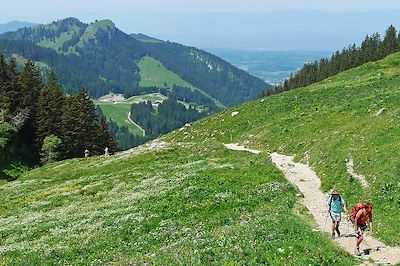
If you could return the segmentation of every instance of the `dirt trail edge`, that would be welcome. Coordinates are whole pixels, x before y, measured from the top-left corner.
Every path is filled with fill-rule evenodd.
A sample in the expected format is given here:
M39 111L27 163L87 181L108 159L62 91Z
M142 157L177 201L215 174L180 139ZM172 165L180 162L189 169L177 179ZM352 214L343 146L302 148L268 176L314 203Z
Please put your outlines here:
M271 156L272 161L285 175L285 176L292 184L296 185L304 196L303 202L316 221L319 230L323 232L330 232L330 226L331 222L329 218L327 220L327 213L325 205L325 199L328 197L322 193L320 186L321 183L319 178L313 170L308 165L294 162L293 157L274 153ZM370 255L363 255L362 258L371 259L376 263L390 265L396 264L400 263L400 247L390 247L377 240L377 239L366 236L366 238L363 242L360 247L361 250L367 249L370 251ZM343 216L341 227L342 237L334 239L343 248L350 253L354 254L355 250L355 237L353 234L354 230L352 224Z
M329 196L322 193L321 188L321 183L319 178L316 174L307 164L295 163L293 157L274 153L270 154L272 162L283 172L285 176L291 183L299 188L304 197L303 203L312 215L318 227L318 231L331 233L330 228L331 222L327 214L325 203L325 199ZM388 247L377 239L366 236L359 249L370 251L369 255L363 255L362 258L367 260L370 259L379 264L394 265L400 263L400 247ZM334 239L343 249L352 254L355 254L355 239L354 230L352 224L343 216L341 227L342 237ZM236 144L224 144L226 148L233 150L250 152L259 155L260 151L245 148Z

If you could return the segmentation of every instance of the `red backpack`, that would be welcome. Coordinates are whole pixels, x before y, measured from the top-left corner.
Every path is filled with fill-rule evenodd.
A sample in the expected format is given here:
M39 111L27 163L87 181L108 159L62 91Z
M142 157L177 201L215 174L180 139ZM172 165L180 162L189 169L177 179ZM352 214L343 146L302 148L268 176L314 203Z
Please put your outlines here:
M349 217L351 222L354 224L355 223L355 219L357 214L359 210L367 208L366 207L366 205L362 203L357 203L353 208L351 213Z

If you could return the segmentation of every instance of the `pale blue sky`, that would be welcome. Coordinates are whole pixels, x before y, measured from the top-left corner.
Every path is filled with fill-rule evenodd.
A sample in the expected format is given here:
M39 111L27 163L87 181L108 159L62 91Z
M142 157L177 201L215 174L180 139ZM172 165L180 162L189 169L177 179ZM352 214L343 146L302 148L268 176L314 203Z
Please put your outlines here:
M114 21L119 28L128 33L135 33L140 32L164 39L202 47L220 47L250 49L287 50L287 49L330 50L338 49L352 41L359 42L366 33L381 32L390 24L398 25L400 21L398 17L400 6L400 1L390 0L283 0L272 1L268 0L111 0L1 0L0 23L16 20L44 23L68 17L76 17L85 22L90 22L96 19L108 18Z

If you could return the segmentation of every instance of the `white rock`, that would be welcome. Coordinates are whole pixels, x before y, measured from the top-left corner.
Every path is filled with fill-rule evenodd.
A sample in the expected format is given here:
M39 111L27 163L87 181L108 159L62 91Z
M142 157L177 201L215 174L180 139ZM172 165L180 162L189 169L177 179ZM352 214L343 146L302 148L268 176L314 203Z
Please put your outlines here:
M381 108L375 115L376 116L380 116L386 109L385 108Z
M239 112L237 111L235 111L231 113L232 118L233 117L239 114Z

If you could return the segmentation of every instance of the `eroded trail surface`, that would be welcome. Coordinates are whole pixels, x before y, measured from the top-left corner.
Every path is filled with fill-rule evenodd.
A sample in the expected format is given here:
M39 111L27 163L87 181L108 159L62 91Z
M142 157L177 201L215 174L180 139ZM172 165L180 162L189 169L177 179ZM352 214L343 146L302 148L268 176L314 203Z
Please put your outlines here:
M321 190L319 177L316 174L308 165L294 162L293 157L274 153L271 156L272 162L284 173L286 178L293 184L298 187L301 192L304 196L304 204L312 215L317 224L320 231L331 232L330 226L331 224L330 220L327 216L326 205L325 201L328 196L323 194ZM366 259L371 259L376 263L390 265L392 265L400 263L400 247L388 247L376 239L366 236L360 247L361 250L367 249L371 254L361 256ZM334 239L343 248L350 253L354 254L355 250L355 245L356 237L352 234L354 230L352 225L344 216L341 226L342 237Z
M307 164L295 163L293 157L275 153L271 153L272 162L283 172L285 176L291 183L299 188L304 197L303 203L312 215L318 227L318 231L331 233L331 221L326 210L326 199L329 197L322 192L320 179L317 175ZM379 264L394 265L400 263L400 247L390 247L385 245L377 239L369 237L366 233L365 240L361 243L360 250L369 250L369 255L361 256L366 260L370 259ZM355 254L355 246L356 238L354 232L353 226L344 215L342 221L340 229L343 236L334 240L345 250L351 254ZM237 144L224 144L228 149L251 152L259 155L260 151L246 148ZM370 265L367 261L364 265Z

